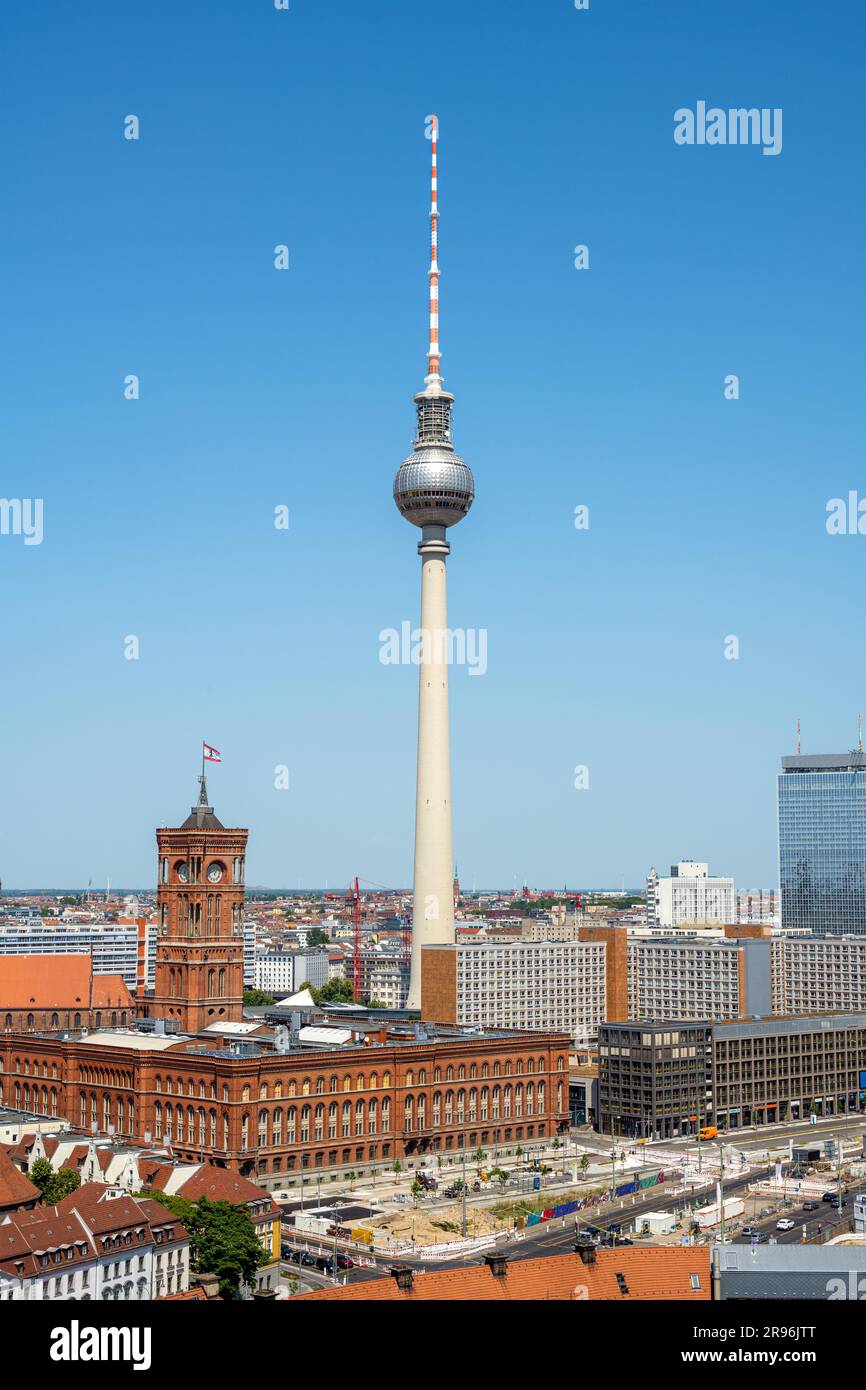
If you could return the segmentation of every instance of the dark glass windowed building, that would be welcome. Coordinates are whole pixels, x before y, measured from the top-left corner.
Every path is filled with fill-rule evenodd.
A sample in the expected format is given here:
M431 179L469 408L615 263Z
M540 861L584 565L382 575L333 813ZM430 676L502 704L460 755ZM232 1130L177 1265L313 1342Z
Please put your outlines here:
M866 934L866 754L855 751L838 755L809 755L783 758L778 783L779 869L782 929L808 929L820 935Z

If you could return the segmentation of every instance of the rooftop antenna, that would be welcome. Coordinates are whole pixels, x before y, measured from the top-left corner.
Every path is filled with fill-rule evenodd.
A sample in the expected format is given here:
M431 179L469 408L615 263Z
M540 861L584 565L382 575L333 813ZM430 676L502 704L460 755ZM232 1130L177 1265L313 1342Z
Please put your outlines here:
M438 311L439 272L438 261L438 216L437 161L438 117L433 113L425 118L430 127L431 151L431 260L429 274L429 310L430 328L427 385L438 385L440 380L439 318Z
M800 721L798 717L796 726L797 728L797 754L800 755L801 751L800 728Z
M862 715L858 715L858 750L861 754L863 752L862 731Z

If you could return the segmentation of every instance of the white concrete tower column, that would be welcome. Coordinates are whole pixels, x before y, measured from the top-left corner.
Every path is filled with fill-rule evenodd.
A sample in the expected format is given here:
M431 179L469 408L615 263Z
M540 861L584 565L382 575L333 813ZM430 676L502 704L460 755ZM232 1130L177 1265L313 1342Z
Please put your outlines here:
M421 623L413 919L409 1008L421 1008L421 953L423 946L454 941L453 871L448 700L448 654L446 596L446 558L450 552L445 531L467 516L476 493L471 470L453 449L451 424L453 396L444 389L440 371L437 156L438 121L435 115L427 118L427 132L432 144L431 180L430 338L424 389L415 395L417 425L412 454L399 466L392 490L400 514L423 532L418 549L422 562Z
M421 949L426 945L454 942L452 825L449 721L448 702L448 656L446 578L446 558L450 551L443 527L425 526L418 550L422 560L421 607L421 659L419 665L419 700L411 971L408 1007L421 1008Z

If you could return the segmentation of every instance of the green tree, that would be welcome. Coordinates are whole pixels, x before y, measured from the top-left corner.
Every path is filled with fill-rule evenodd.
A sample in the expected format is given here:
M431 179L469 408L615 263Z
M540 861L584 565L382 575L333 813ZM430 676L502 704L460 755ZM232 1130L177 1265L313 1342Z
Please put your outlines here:
M275 997L271 994L258 989L252 989L243 991L243 1005L247 1007L264 1006L275 1004Z
M203 1196L194 1203L179 1197L146 1191L140 1195L160 1202L180 1220L190 1235L190 1254L192 1266L196 1272L211 1273L219 1279L221 1297L234 1300L240 1297L241 1285L253 1285L257 1269L269 1259L261 1246L247 1207L224 1201L211 1201Z
M583 1174L585 1175L590 1165L590 1161L587 1153L584 1152L579 1162L579 1166Z
M29 1171L29 1178L39 1190L43 1202L53 1206L79 1187L81 1180L78 1172L67 1168L62 1168L56 1172L48 1160L41 1158L35 1160Z
M305 982L301 987L310 991L316 1004L332 1002L354 1002L355 998L351 981L337 977L320 987L313 987L309 982Z
M28 1175L30 1179L39 1190L43 1200L48 1200L46 1194L53 1183L54 1177L54 1171L49 1161L44 1158L38 1158L30 1167Z
M323 928L313 927L307 933L307 946L327 946L330 939L327 932Z
M62 1167L55 1175L51 1203L55 1204L76 1190L81 1184L81 1177L77 1171Z

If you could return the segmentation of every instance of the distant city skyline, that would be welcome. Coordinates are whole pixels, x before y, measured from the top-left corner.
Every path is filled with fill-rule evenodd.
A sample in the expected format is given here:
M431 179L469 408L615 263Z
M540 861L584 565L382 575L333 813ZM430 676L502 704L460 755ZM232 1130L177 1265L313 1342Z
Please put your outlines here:
M156 826L181 823L194 799L202 738L224 755L208 791L223 823L248 827L250 883L411 883L418 672L410 659L385 660L382 634L417 622L417 558L389 490L413 426L411 402L426 344L426 115L437 112L442 132L442 374L456 398L455 432L479 488L448 565L450 623L484 638L484 661L451 670L453 853L466 884L643 883L648 868L694 854L743 887L777 887L775 777L801 719L803 752L846 748L866 703L866 654L858 640L861 586L863 225L858 62L864 15L794 3L784 13L738 0L718 11L681 0L664 5L521 6L439 0L438 24L457 37L443 65L425 6L377 5L373 46L369 9L349 3L187 7L156 0L141 14L99 0L81 10L19 7L7 38L6 108L15 116L6 169L4 491L22 525L0 534L6 664L0 752L0 875L5 885L156 884ZM756 146L677 143L677 111L781 111L773 158Z

